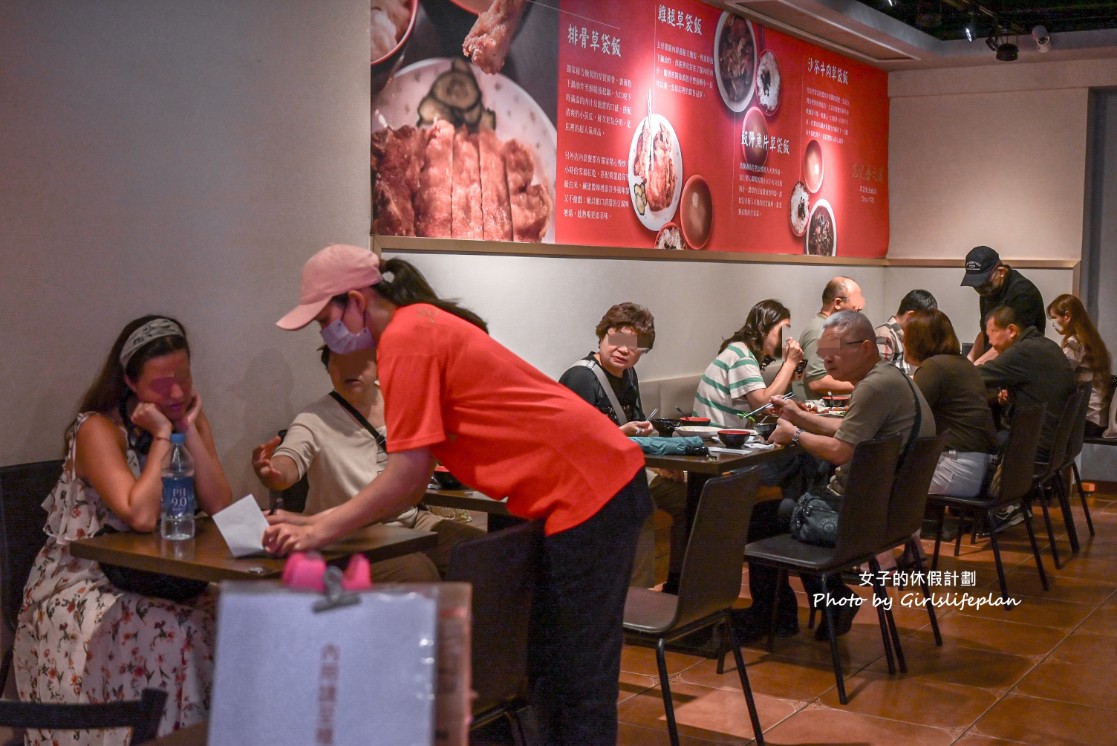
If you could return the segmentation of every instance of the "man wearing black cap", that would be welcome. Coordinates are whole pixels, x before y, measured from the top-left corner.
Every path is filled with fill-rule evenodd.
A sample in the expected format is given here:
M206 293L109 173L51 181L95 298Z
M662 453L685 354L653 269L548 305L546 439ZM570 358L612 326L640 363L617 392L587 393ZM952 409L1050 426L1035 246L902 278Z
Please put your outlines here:
M985 330L985 320L990 310L1000 306L1010 306L1020 327L1034 326L1042 335L1045 331L1046 323L1045 309L1040 292L1033 283L1016 270L1001 261L998 252L987 246L977 246L966 255L965 272L961 285L973 287L980 297L980 312L979 331L968 357L976 364L981 364L996 357L997 352L989 343Z

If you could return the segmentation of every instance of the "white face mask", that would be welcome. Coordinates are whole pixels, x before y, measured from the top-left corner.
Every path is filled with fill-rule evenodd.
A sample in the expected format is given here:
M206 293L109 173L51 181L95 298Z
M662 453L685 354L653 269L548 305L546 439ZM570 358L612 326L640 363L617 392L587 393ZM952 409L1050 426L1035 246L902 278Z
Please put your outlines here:
M321 328L320 335L331 352L342 355L365 349L370 349L376 345L366 325L358 332L350 332L343 322L344 312L341 317Z

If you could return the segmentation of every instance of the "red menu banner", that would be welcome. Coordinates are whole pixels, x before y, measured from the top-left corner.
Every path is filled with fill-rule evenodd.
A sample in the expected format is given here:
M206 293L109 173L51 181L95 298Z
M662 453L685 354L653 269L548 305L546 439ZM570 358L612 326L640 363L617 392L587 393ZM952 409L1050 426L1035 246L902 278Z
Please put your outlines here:
M550 4L501 0L479 18L446 0L425 0L405 47L404 62L373 100L374 233L444 238L551 242L591 246L861 257L884 257L888 242L887 161L888 112L887 73L694 0L655 3L644 0L549 0ZM493 28L514 34L509 38L493 37ZM504 43L507 56L494 60Z

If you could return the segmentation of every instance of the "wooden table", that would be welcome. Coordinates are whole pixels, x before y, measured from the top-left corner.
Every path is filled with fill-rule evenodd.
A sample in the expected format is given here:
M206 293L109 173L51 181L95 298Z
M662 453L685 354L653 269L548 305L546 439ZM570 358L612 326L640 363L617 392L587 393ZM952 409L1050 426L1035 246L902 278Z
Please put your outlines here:
M73 556L140 570L159 572L178 577L209 582L277 577L282 574L285 559L265 556L234 558L212 519L200 518L196 521L196 535L193 541L165 541L156 533L124 533L108 534L72 542L69 546ZM434 547L437 543L437 534L397 526L373 525L362 529L320 551L327 560L362 552L371 561L383 560Z
M645 454L646 467L659 468L687 472L688 524L692 522L704 484L710 477L755 465L778 455L783 449L778 446L774 449L753 451L746 453L719 453L708 456L657 455ZM515 520L508 511L506 500L496 500L472 490L428 489L423 501L426 505L482 512L490 515L491 528L507 526L510 519Z
M745 453L718 453L707 456L657 455L645 454L646 466L651 468L687 471L687 505L688 527L692 524L704 484L709 478L739 469L750 467L776 457L783 451L782 445L771 449L756 450Z
M425 505L480 512L491 515L510 516L506 500L496 500L476 491L467 489L459 490L435 489L428 489L423 500Z

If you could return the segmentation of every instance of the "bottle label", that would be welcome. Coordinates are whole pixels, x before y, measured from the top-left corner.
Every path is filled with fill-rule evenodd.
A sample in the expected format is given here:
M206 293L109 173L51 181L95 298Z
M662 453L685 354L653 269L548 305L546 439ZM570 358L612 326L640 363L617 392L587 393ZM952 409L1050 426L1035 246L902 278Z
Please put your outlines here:
M192 477L163 477L162 512L167 515L176 516L193 513L195 501L194 482Z

